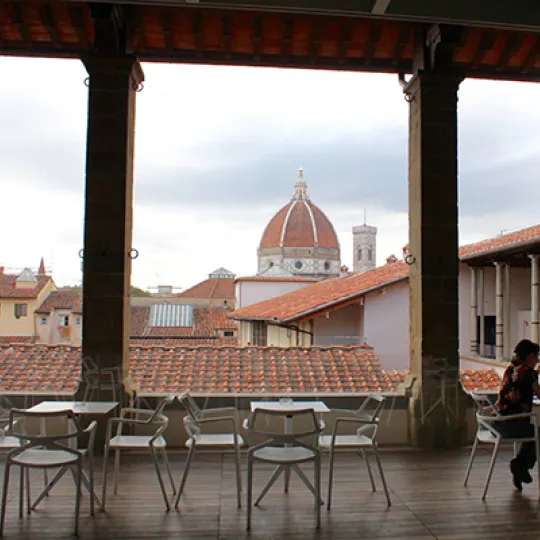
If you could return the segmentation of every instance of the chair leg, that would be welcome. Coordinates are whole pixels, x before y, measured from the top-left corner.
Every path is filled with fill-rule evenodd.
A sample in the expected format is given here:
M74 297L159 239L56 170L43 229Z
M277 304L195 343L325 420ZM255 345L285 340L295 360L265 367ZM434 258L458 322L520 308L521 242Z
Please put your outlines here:
M331 509L332 494L333 486L334 463L334 449L335 448L331 447L329 453L329 476L328 491L328 495L327 510Z
M113 480L113 491L116 496L118 489L118 482L120 463L120 450L116 448L115 453L114 463Z
M26 493L27 501L27 514L30 515L31 511L31 497L30 476L30 472L29 468L25 468Z
M482 496L482 500L485 500L489 486L494 467L497 458L499 447L499 441L497 441L494 446L494 448L485 484Z
M377 447L377 444L374 442L372 446L375 456L380 475L382 484L383 484L383 487L387 500L388 507L392 506L391 505L391 500L389 494L388 489L383 470L380 458Z
M478 439L475 435L475 439L468 463L463 486L467 486L474 459L478 443Z
M109 455L109 445L107 440L105 445L104 452L103 460L102 479L102 498L101 502L102 510L105 511L106 498L107 484L107 478Z
M6 461L4 473L2 501L0 517L0 537L3 537L3 531L4 527L6 510L9 481L10 473L11 466L8 461Z
M166 507L167 511L171 510L166 490L161 473L159 466L159 463L155 448L150 445L150 450L154 464L158 480Z
M192 439L191 441L192 443L189 449L185 464L180 486L177 493L175 501L175 508L177 508L179 504L180 498L185 486L189 472L190 466L195 450L196 442Z
M74 535L78 537L79 526L80 504L81 495L82 473L82 457L79 457L76 467L76 484L75 507L75 530ZM93 500L93 494L90 495L91 500Z
M94 497L95 499L94 484L94 475L93 454L87 454L88 465L88 469L90 498L90 512L93 517L95 513L95 504Z
M176 495L176 488L173 477L170 463L168 457L167 453L166 448L163 448L162 451L163 460L165 464L168 474L169 478L172 488L172 493Z
M235 463L236 471L237 493L237 504L238 508L241 508L241 498L242 486L241 477L240 454L240 449L238 445L236 445L235 450Z
M247 482L247 501L246 499L247 507L247 512L246 529L249 531L251 528L252 503L252 498L253 476L253 460L252 455L248 452L248 459Z
M20 469L20 479L19 500L19 517L21 518L23 517L24 509L24 498L25 476L25 471L23 466L21 466Z
M315 498L316 522L316 528L320 530L321 524L321 458L320 454L317 454L314 462L315 489L316 493Z
M372 491L374 492L376 491L376 487L373 475L368 457L366 451L362 448L360 452L364 461L365 462L368 473L372 487Z

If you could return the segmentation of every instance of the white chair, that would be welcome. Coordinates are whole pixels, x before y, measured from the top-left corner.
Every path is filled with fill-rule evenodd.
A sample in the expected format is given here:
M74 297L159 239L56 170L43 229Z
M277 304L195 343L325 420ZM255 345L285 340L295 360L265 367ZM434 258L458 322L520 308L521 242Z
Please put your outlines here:
M235 453L235 458L237 489L237 506L241 508L241 493L242 489L240 459L240 450L244 443L243 439L238 432L237 419L237 410L233 407L225 407L201 410L191 396L186 392L177 397L187 413L184 419L184 423L188 436L186 443L188 452L180 486L176 495L175 506L177 508L187 480L191 463L197 447L207 447L223 449L233 449ZM229 424L230 428L227 432L211 433L203 433L204 427L212 424ZM223 413L230 413L224 417Z
M287 475L292 467L315 497L316 527L320 529L321 483L321 462L319 450L315 444L306 444L305 440L319 435L322 430L322 425L316 417L313 409L303 409L286 411L257 408L252 414L248 422L249 435L262 436L269 439L248 449L247 504L247 530L251 530L253 479L254 461L276 464L276 468L265 487L255 502L257 506L283 472ZM312 461L314 465L314 484L313 486L298 465ZM272 419L280 418L285 422L286 430L277 432L272 426ZM295 424L300 424L301 428L295 428Z
M378 450L378 445L376 440L379 424L378 416L384 404L385 398L379 394L370 394L364 401L358 410L332 409L332 413L347 414L349 416L338 416L335 420L332 434L319 436L319 447L323 450L329 450L329 477L327 510L331 509L333 482L335 449L357 449L365 461L373 491L377 491L366 449L371 449L374 453L388 506L392 506ZM344 424L354 424L359 426L355 434L340 434L340 426ZM374 408L370 409L370 404L375 404Z
M112 401L117 401L122 402L122 398L124 394L122 387L122 369L118 367L101 368L91 357L87 356L82 358L82 377L84 385L84 395L82 401L93 401L96 393L102 390L110 391L112 395Z
M464 486L468 486L467 485L477 448L479 442L493 445L493 450L489 467L482 495L482 501L486 498L493 471L501 443L514 443L514 452L519 444L526 442L535 442L536 450L537 464L540 456L538 425L538 420L535 413L525 413L513 415L500 415L495 412L493 407L485 407L477 411L476 415L477 425L477 431L468 464L464 482ZM508 422L519 419L529 419L534 428L534 434L530 437L505 437L495 428L495 423ZM540 498L540 481L537 481L538 493Z
M6 457L0 523L0 537L3 535L11 466L19 466L21 471L20 482L19 515L23 516L24 499L23 495L25 480L27 484L28 507L30 508L30 497L28 477L28 470L32 468L46 469L51 468L74 467L76 480L75 505L75 535L78 536L78 530L81 486L83 467L83 454L78 450L69 446L69 441L75 441L83 435L92 433L98 425L94 421L85 430L81 430L72 411L38 412L15 409L10 410L9 433L20 441L21 445L8 453ZM43 435L40 428L36 428L36 424L53 419L65 419L68 428L67 433L52 435Z
M102 492L102 506L105 511L107 483L108 458L110 450L115 450L115 460L113 478L113 484L114 494L117 494L120 463L120 450L137 450L148 449L151 454L162 494L167 510L171 510L166 490L161 473L158 458L158 452L160 452L166 467L174 495L176 491L171 469L166 450L167 444L163 434L168 424L168 418L162 414L165 407L174 401L174 396L172 395L161 400L154 410L127 408L122 409L119 417L110 418L108 422L104 454ZM141 429L152 432L149 434L126 434L123 430L126 426L132 430ZM116 430L113 436L113 431L116 425Z

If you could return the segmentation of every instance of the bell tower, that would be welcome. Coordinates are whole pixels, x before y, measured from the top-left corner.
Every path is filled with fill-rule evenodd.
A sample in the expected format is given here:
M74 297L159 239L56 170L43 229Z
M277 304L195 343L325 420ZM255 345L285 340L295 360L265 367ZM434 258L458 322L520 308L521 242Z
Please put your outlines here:
M376 244L377 228L373 226L367 225L364 220L364 225L353 227L353 272L360 273L370 270L376 267Z

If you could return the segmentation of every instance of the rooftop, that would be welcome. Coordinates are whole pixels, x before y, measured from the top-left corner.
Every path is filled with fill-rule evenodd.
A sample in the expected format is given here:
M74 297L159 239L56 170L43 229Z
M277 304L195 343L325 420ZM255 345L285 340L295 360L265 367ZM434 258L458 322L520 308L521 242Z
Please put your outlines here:
M131 373L141 393L161 393L189 391L199 394L280 394L287 393L310 394L337 394L373 392L392 393L397 391L406 373L383 370L374 350L366 346L354 347L297 347L285 348L271 347L197 346L138 345L132 342L130 349ZM80 376L80 348L66 345L14 344L0 346L0 390L7 393L44 392L71 393L76 389ZM498 388L500 379L493 369L461 373L465 390Z
M234 286L234 274L230 277L224 278L209 278L176 295L179 297L186 298L213 299L234 299L235 295Z

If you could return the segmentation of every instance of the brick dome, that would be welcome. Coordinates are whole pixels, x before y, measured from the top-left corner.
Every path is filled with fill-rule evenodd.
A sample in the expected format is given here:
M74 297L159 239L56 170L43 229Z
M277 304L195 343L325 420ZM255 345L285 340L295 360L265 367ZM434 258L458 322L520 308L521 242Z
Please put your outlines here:
M307 187L303 179L302 169L295 187L295 193L292 200L275 214L268 224L262 236L259 249L276 248L294 248L298 247L339 249L339 242L333 226L328 218L307 196L306 191Z

